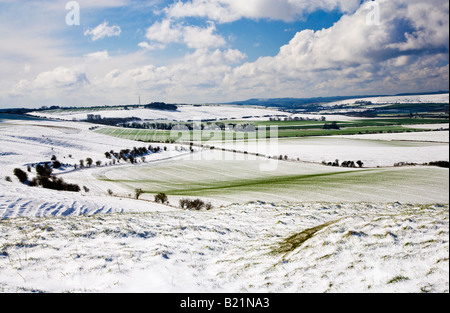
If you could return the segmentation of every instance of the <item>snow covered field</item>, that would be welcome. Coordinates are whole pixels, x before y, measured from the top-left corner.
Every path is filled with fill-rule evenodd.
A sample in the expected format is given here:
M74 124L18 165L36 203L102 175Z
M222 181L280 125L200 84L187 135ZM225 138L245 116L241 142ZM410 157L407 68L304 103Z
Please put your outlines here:
M359 139L364 140L376 140L380 141L401 142L408 142L441 143L449 143L449 131L434 131L428 132L399 133L368 134L359 135L335 136L335 138Z
M314 201L347 203L370 202L379 203L396 202L429 204L436 203L448 203L448 169L432 167L414 167L358 169L325 166L314 164L273 160L269 164L267 159L253 157L246 160L244 155L237 155L235 160L230 160L231 153L222 155L218 151L214 153L206 152L194 155L194 159L180 159L137 166L116 167L72 173L65 176L69 180L98 185L107 184L115 191L120 189L123 194L132 193L138 187L150 193L143 196L151 199L152 195L161 192L167 193L171 202L177 204L179 199L185 197L199 197L211 202L216 206L223 204L242 203L259 200L275 202L285 201L300 202L314 202Z
M421 129L428 130L432 130L430 131L437 130L447 130L450 128L450 124L446 123L448 124L433 124L425 125L421 124L411 125L404 125L404 127L411 128ZM448 132L447 135L448 137Z
M43 162L49 162L54 154L61 163L72 165L79 162L80 159L92 158L95 163L98 159L104 164L109 161L103 153L113 150L117 152L123 149L130 149L147 145L141 142L116 138L96 133L89 130L93 125L88 123L76 122L32 121L11 121L8 123L0 123L0 175L11 175L14 167L22 167L27 164ZM147 156L148 161L165 158L178 154L170 145L157 144L162 147L167 146L169 150L165 153L160 153ZM67 168L71 170L74 168Z
M339 101L326 104L325 106L331 106L329 107L348 104L353 104L359 101L369 101L375 104L392 104L415 103L421 103L425 104L430 103L449 103L449 93L445 94L420 95L406 96L401 96L379 97L372 97L356 99L346 100Z
M143 143L106 136L89 131L92 124L73 122L31 121L20 121L16 120L0 123L0 219L5 218L29 216L43 217L48 216L59 216L119 212L134 212L149 211L147 203L109 197L106 197L108 184L101 186L89 185L93 189L88 193L61 193L40 188L30 188L19 183L13 174L14 168L20 168L25 171L27 165L50 161L53 155L64 165L54 173L66 173L74 171L73 164L79 164L79 160L85 160L89 157L95 161L99 160L104 164L111 161L104 156L105 151L128 149L135 147L142 147ZM171 145L158 145L169 149L159 153L147 155L146 162L150 163L155 161L183 155L183 153L175 151ZM166 210L171 208L163 206L153 205L151 210ZM75 183L81 186L87 185L83 180L67 181L71 183ZM35 174L33 168L32 173L28 173L30 180ZM127 165L123 162L114 166L118 167ZM5 177L10 177L13 182L6 182Z
M145 109L135 109L123 110L115 109L93 110L74 110L33 112L29 114L36 117L52 119L58 119L68 121L79 121L86 120L88 114L97 114L104 118L126 118L137 117L144 120L191 121L220 119L232 120L267 121L271 118L276 117L285 117L311 119L321 119L324 115L327 121L352 121L358 118L342 115L337 115L329 114L325 115L313 114L301 114L299 113L293 114L272 109L267 109L263 107L234 106L232 105L207 105L203 106L183 105L176 111L164 111Z
M328 181L328 172L335 172L338 177L346 170L292 162L283 162L278 172L271 175L256 173L257 163L222 163L222 170L203 160L196 161L197 170L191 161L179 162L187 157L167 144L168 151L148 156L146 162L134 166L123 164L71 172L69 167L62 171L64 179L69 182L89 185L91 192L72 193L55 191L21 185L11 173L16 166L25 169L26 164L47 161L55 154L61 162L75 163L88 157L106 161L104 151L138 147L144 143L115 138L89 131L89 123L14 120L0 122L0 292L449 292L449 243L448 170L435 168L376 169L372 176L365 176L366 171L342 174L348 190L338 181ZM112 181L97 180L101 173L118 180L144 179L156 186L164 183L175 188L196 188L195 183L216 183L219 191L231 181L230 193L211 211L187 211L146 201L137 201L129 198L107 196L106 189L113 188L115 193L132 193L132 189ZM371 154L370 146L374 141L365 140L357 148ZM379 196L370 202L357 200L370 194ZM383 141L378 147L380 151L388 151L389 144ZM425 148L436 148L433 143L419 144ZM265 193L274 199L255 199ZM347 197L358 199L350 202L338 202ZM277 188L285 189L272 197ZM414 143L405 143L405 147L411 148ZM298 184L288 188L290 181ZM4 179L11 175L11 182Z
M399 162L410 162L420 164L436 161L449 161L449 131L441 132L435 132L376 134L324 137L310 137L290 139L279 139L276 143L264 140L208 143L219 148L233 149L272 156L286 155L291 159L319 163L323 161L333 162L337 159L341 161L355 161L362 160L366 167L391 166Z
M188 105L180 105L177 111L167 111L144 109L119 110L115 109L107 110L97 110L99 111L89 110L83 111L79 110L73 111L67 110L51 113L45 112L36 112L31 114L35 116L49 118L56 118L70 121L75 120L86 120L88 114L98 114L105 118L126 118L137 117L143 120L159 120L182 121L195 120L226 119L241 119L245 117L252 117L259 120L265 116L271 116L286 115L286 113L276 110L254 107L249 107L225 105L216 106L214 105L196 106Z

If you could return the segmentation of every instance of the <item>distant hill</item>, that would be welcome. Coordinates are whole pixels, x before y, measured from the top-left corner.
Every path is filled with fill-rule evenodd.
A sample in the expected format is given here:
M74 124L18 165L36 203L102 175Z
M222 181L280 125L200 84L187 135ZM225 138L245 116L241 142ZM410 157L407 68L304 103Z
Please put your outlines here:
M290 108L288 107L297 108L302 106L306 106L314 104L319 104L332 102L350 99L355 99L360 98L363 96L346 97L339 96L335 97L326 97L304 98L279 98L257 99L251 99L243 101L236 101L227 104L242 105L252 105L270 107L279 107Z
M278 98L256 99L251 99L243 101L235 101L226 104L243 105L259 106L270 107L275 107L285 109L306 109L311 106L314 106L334 102L346 100L375 97L402 96L427 95L439 94L450 93L447 91L437 91L439 92L416 93L406 93L395 95L369 95L347 96L318 97L308 98Z

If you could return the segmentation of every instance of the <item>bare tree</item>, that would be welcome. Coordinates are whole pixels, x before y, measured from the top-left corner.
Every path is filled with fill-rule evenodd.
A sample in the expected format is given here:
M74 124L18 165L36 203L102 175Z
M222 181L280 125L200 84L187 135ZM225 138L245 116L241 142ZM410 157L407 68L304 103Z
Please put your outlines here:
M135 197L137 201L139 198L144 192L143 190L139 188L140 189L136 189L135 192Z

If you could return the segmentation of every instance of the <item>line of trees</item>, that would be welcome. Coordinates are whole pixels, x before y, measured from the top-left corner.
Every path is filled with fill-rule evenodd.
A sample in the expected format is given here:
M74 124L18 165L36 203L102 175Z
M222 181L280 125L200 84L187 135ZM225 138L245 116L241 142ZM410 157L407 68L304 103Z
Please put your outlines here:
M136 163L138 158L141 157L142 160L145 161L145 156L152 153L159 153L162 151L167 151L167 147L162 148L159 146L154 147L151 145L147 147L138 147L140 148L135 147L132 149L123 149L118 152L113 151L113 150L105 152L104 154L106 158L112 160L113 162L123 160L126 162L128 161L132 164Z
M179 123L167 122L144 122L137 120L132 121L128 121L123 123L116 124L118 126L126 128L141 129L162 130L168 131L173 130L175 131L178 130L182 131L189 130L187 131L200 130L210 130L212 129L224 131L227 130L243 131L247 130L248 132L253 126L253 131L258 130L255 126L249 123L242 124L217 122L204 120L197 122L201 122L198 125L192 121L190 122Z
M429 166L446 168L450 168L450 162L448 161L432 161L434 162L424 163L422 164L410 162L398 162L394 164L394 167L413 166L418 166L420 165L425 166Z
M162 151L167 151L167 147L162 148L158 146L154 147L150 145L151 146L145 147L135 147L132 149L123 149L118 152L116 152L113 150L105 152L104 154L107 159L110 160L110 165L115 164L121 160L135 164L137 163L139 158L141 158L142 162L145 162L145 156L151 153L158 153ZM92 158L88 157L89 158L79 160L79 163L73 165L75 169L80 168L82 169L86 167L91 168L94 164L98 167L102 166L103 162L99 160L95 162Z
M364 166L364 162L360 161L362 160L355 161L343 161L341 164L337 159L333 162L329 162L323 161L322 164L326 166L338 167L353 168L357 168L357 167L361 168Z

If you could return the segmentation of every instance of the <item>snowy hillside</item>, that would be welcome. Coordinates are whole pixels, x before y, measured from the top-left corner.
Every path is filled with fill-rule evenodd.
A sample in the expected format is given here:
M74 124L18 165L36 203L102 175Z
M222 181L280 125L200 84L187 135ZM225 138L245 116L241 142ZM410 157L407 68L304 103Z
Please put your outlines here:
M104 166L109 160L104 155L105 151L139 147L144 143L115 138L89 131L90 124L73 122L29 121L3 121L0 125L0 292L425 292L449 292L449 239L448 170L435 168L384 170L333 169L315 164L309 165L284 161L277 171L269 174L252 170L259 165L253 161L212 164L204 160L179 162L187 154L167 144L167 151L150 154L136 165L124 163ZM133 190L126 187L126 183L141 179L140 183L189 189L198 187L219 200L222 189L235 204L217 204L211 211L187 211L155 203L144 197L139 201L131 199ZM68 166L59 171L66 181L89 185L90 192L60 192L21 184L13 174L14 168L50 160L53 155ZM384 195L398 199L400 192L405 204L387 201L332 203L315 200L318 196L334 199L376 196L382 200ZM102 166L74 171L73 164L88 157L102 161ZM277 200L244 202L245 197L259 195L270 196ZM118 181L99 180L102 172ZM115 191L112 197L105 192L108 187ZM302 202L297 199L307 196L311 200ZM343 181L328 179L339 176ZM287 195L291 202L281 199ZM32 167L30 176L36 175Z
M89 217L60 217L0 220L0 292L375 292L449 292L449 206L419 206L394 204L382 206L369 204L342 205L321 203L311 204L255 204L237 205L208 212L162 212L131 214L112 214Z
M145 202L138 202L130 200L108 197L106 191L111 187L106 184L97 189L93 188L89 192L77 193L61 193L51 190L27 187L19 183L13 172L16 167L26 171L27 166L50 161L53 155L63 164L61 168L53 171L57 173L67 173L80 171L78 167L76 171L74 165L88 158L101 161L103 167L111 161L105 157L105 152L113 150L118 151L135 147L141 147L143 143L106 136L89 131L90 124L69 122L35 121L15 121L10 123L0 123L0 218L23 217L34 216L38 217L57 216L119 212L139 212L151 210L167 210L171 208L154 204L150 206ZM174 150L171 145L158 145L162 147L167 147L167 151L146 155L145 163L178 156L184 154ZM67 181L71 183L78 183L82 188L84 181ZM29 178L35 176L35 170L32 166ZM112 166L119 167L127 164L123 161ZM115 193L123 191L112 187ZM6 177L10 178L11 182L6 181Z
M120 139L96 133L88 130L93 124L72 122L36 121L16 121L13 123L0 123L0 175L11 175L13 168L18 166L23 167L24 165L42 162L49 162L54 154L61 163L69 165L68 170L72 170L74 164L79 162L80 159L92 158L95 163L98 159L104 164L109 161L105 156L105 152L113 150L118 152L122 149L131 149L134 147L140 147L147 144L129 140ZM167 146L169 151L146 156L148 161L166 158L178 154L171 146L158 144L161 147Z
M408 96L401 96L379 97L373 97L345 100L334 102L329 103L324 106L331 106L329 107L347 104L353 104L357 102L371 102L374 104L392 104L415 103L421 103L425 104L430 103L449 103L449 93L445 94L420 95Z

